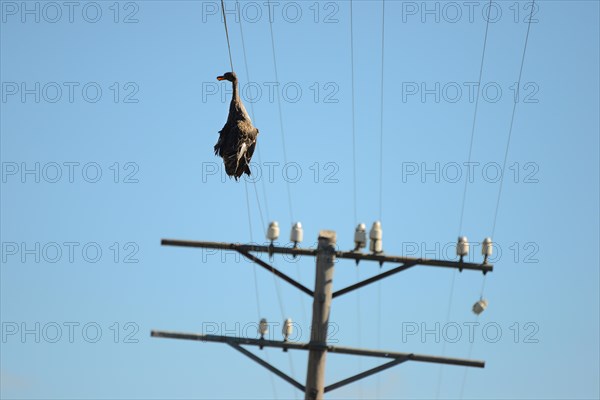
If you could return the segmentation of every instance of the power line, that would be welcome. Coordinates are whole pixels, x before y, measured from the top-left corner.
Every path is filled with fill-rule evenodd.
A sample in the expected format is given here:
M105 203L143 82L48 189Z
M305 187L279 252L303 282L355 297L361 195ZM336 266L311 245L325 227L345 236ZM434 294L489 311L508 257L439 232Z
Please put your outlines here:
M242 24L242 18L239 18L239 25L244 61L244 65L246 72L247 81L250 82L250 71L248 66L246 49ZM255 180L252 180L262 228L266 226ZM259 318L263 317L260 307L260 303L258 283L256 272L256 264L253 264L254 281L257 300L257 307L259 314ZM276 293L282 318L285 318L285 311L280 292L279 283L277 280L275 284ZM252 236L252 229L250 213L249 197L246 180L244 181L246 193L247 206L249 215L248 216L250 228L251 242L254 242ZM267 214L267 219L269 218L268 203L264 181L261 180L262 191L265 204L265 210ZM269 375L274 397L278 397L273 375ZM256 123L254 108L254 103L250 101L250 109L253 121ZM260 166L262 163L260 150L260 146L256 146L257 154ZM291 374L295 375L293 363L290 355L289 359ZM270 363L269 351L265 351L265 357L268 363ZM236 7L239 15L240 9L239 2L236 0Z
M480 89L482 77L484 61L486 49L489 26L491 6L492 6L492 0L489 1L486 22L486 26L482 54L481 58L479 76L477 88L477 93L475 101L475 106L472 125L468 156L468 162L471 162L473 144L478 110L478 106L481 89ZM460 218L458 237L462 234L463 222L467 191L469 178L465 178L465 183L463 193Z
M381 329L382 321L381 316L382 312L381 307L382 307L381 296L381 282L377 282L377 292L378 296L377 297L377 325L378 327L376 344L377 348L381 348ZM377 399L381 398L380 393L381 382L380 375L377 375L376 386L376 397Z
M247 185L247 182L244 181L245 194L248 216L248 221L250 237L250 241L253 243L254 242L253 237L252 221L251 217L249 197ZM254 283L257 301L257 307L258 317L260 318L263 316L260 307L260 301L258 284L256 272L256 266L254 263L253 265Z
M379 220L382 221L383 205L383 133L384 111L384 74L385 32L385 0L382 0L382 21L381 44L381 63L380 112L380 158L379 185ZM380 348L381 336L381 315L382 311L381 294L381 282L378 282L377 289L377 347ZM381 375L377 375L376 388L376 397L380 398Z
M456 277L456 271L453 271L450 288L448 304L446 318L446 323L448 323L450 316L453 298L453 295ZM440 394L441 386L443 375L443 365L440 365L436 390L436 399L438 399ZM442 355L445 355L446 347L446 343L445 339L442 343Z
M261 221L261 226L263 227L267 226L265 224L265 219L264 221L262 209L260 204L260 200L258 195L258 191L256 187L256 185L254 185L255 192L257 204L259 210L259 214Z
M268 0L267 4L269 9L269 24L274 68L275 78L276 82L279 84L278 72L277 65L276 57L274 36L272 22L271 7L270 0ZM287 157L285 139L284 127L282 113L281 101L279 91L276 91L276 94L278 106L278 110L283 151L284 162L287 166ZM290 224L294 223L292 200L291 191L289 181L285 178L287 191L288 199L289 212L291 221Z
M362 326L361 309L360 305L361 301L360 291L357 291L356 299L357 317L357 326L358 346L360 347L362 344ZM363 389L361 381L358 386L359 398L363 399ZM360 270L358 264L356 267L356 282L360 282ZM362 359L359 357L357 361L359 370L363 369L362 368Z
M353 212L355 224L358 224L357 201L357 174L356 151L356 139L355 116L355 96L354 73L354 50L353 27L353 1L350 0L349 6L350 8L350 42L351 74L351 110L352 132L352 149L353 171ZM362 323L360 303L360 292L357 292L356 301L356 313L358 345L361 346L362 338L362 332L361 327ZM359 398L363 399L362 385L361 381L358 386ZM358 265L356 267L356 281L360 282L360 271ZM359 370L362 369L362 360L359 356L357 360Z
M384 100L384 53L385 45L384 47L385 29L385 0L382 0L382 23L381 46L381 84L380 113L380 154L379 195L379 219L382 220L383 198L383 134Z
M465 368L461 385L460 393L460 397L458 398L462 399L463 398L464 390L466 383L468 372L468 368ZM470 342L468 353L468 358L470 358L472 353L474 342L474 340ZM477 323L479 318L478 314L475 319L475 323Z
M221 0L222 14L224 22L225 31L226 35L228 48L230 63L232 72L234 71L232 59L230 42L229 37L226 17L225 12L224 0Z
M247 61L246 49L242 25L242 19L239 13L240 9L239 2L236 1L236 6L238 10L239 23L241 40L244 59L244 63L246 72L247 82L250 82L250 73ZM264 181L265 180L261 180L261 185L265 204L265 208L267 215L267 220L269 216L268 207L268 203ZM261 155L260 146L256 145L256 149L259 162L259 165L262 165L262 159ZM264 221L262 217L262 210L261 210L259 198L257 192L257 202L261 215L261 219L263 230L265 227ZM250 106L252 118L256 123L254 108L254 103L250 101ZM254 187L256 193L256 182L257 181L253 180Z
M352 147L353 169L353 197L354 219L356 224L358 223L357 208L357 188L356 165L356 146L355 123L355 96L354 73L354 51L353 28L353 1L350 0L350 44L351 66L351 95L352 99L351 104L352 133Z
M498 212L503 186L504 176L512 134L515 115L518 102L518 98L513 100L514 101L510 124L504 157L501 177L494 216L492 230L492 239L494 236L496 225ZM522 55L517 86L517 95L518 95L520 88L523 69L531 23L535 5L535 0L532 0L531 11L526 34Z
M240 9L239 2L236 1L236 5L238 12L240 23L239 22L242 46L244 58L244 63L246 71L247 81L250 82L250 74L247 60L244 36L243 34L242 21L243 20L239 14ZM262 209L255 180L253 180L254 190L255 188L256 199L263 227L265 227L265 221L263 217ZM264 180L261 180L261 185L265 206L267 220L270 220L268 205L268 200L265 187ZM306 326L306 312L303 297L300 298L302 313L303 313L304 323ZM253 120L255 120L254 106L252 102L250 102L251 115ZM257 147L257 153L259 161L259 164L262 164L259 145ZM301 276L298 266L296 273L299 280L301 280ZM291 208L291 202L290 204L290 210Z
M512 134L516 109L518 101L518 97L513 100L513 106L504 156L500 183L493 220L492 232L491 237L494 238L497 220L498 211L502 192L504 177L504 173L506 166ZM528 24L523 49L519 71L517 86L517 97L521 86L521 81L524 63L533 14L535 6L535 0L533 0L531 6L531 11ZM460 398L463 399L464 389L466 384L468 371L465 370L461 386L460 394ZM483 296L486 280L486 275L484 275L480 292L480 297L483 298ZM470 357L473 349L474 342L470 342L468 357ZM480 318L477 314L476 321Z
M472 158L472 153L478 109L481 88L481 83L486 50L487 46L487 41L489 29L490 15L492 3L492 0L489 1L488 8L482 53L481 57L480 66L473 118L469 144L468 159L469 166ZM469 179L466 176L462 199L458 236L462 234L465 206ZM447 311L446 322L447 323L450 317L451 307L456 276L456 271L454 271L452 275ZM441 365L439 369L438 379L436 391L436 399L439 398L443 376L443 365ZM445 354L446 343L444 342L442 346L442 354Z
M236 1L236 6L238 13L241 40L244 60L244 64L246 72L247 82L251 82L250 77L250 71L248 66L247 59L245 43L242 25L242 20L240 13L240 8L239 3L240 2ZM267 220L269 220L268 200L265 187L264 180L261 179L261 185ZM262 210L260 206L260 201L257 193L257 202L261 216L261 221L263 229L267 226L264 224L264 220L262 217ZM262 165L262 160L260 148L257 143L256 149L259 165ZM254 103L250 101L250 108L252 120L256 123L255 115L254 110ZM252 180L253 184L255 188L255 192L257 192L256 186L256 181Z

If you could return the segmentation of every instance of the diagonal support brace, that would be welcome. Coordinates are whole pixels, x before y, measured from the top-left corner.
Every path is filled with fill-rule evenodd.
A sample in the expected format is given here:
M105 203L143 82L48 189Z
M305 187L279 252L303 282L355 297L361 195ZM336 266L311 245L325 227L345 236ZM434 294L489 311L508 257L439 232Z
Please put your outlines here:
M408 269L418 264L417 262L408 262L398 267L377 275L347 287L334 292L332 295L333 299L337 297L362 287L390 276L397 273Z
M280 370L265 361L236 343L228 342L227 344L240 352L278 376L294 386L304 393L305 387L297 381Z
M254 262L268 271L287 282L312 297L314 296L314 292L290 277L281 272L269 264L245 250L238 248L234 249L245 257Z
M404 362L408 360L408 358L397 358L397 359L368 370L348 378L333 384L329 385L324 388L324 393L334 390L351 383L387 369L397 365Z

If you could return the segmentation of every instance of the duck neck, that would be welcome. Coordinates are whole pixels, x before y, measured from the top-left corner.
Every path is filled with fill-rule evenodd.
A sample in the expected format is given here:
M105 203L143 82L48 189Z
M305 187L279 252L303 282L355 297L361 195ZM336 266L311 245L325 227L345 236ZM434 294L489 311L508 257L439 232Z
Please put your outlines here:
M238 83L237 78L236 80L232 81L233 93L232 97L232 101L236 102L239 101Z

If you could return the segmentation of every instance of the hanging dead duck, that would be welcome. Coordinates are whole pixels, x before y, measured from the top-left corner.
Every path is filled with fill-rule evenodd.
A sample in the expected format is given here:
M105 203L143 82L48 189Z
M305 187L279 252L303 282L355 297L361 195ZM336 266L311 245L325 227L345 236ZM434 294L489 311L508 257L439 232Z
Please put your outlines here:
M228 176L233 177L237 180L245 173L251 176L251 171L249 165L256 146L256 141L259 131L254 127L250 118L239 96L237 75L233 72L228 72L223 75L216 78L220 81L225 80L232 82L233 90L232 100L231 100L227 122L219 133L219 137L218 141L214 147L215 154L223 158L226 172Z

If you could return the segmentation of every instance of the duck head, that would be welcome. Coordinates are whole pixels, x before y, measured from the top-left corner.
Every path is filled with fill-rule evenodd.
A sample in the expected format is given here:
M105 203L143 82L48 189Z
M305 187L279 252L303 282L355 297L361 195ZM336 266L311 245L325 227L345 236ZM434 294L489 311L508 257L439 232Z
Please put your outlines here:
M235 73L233 72L227 72L221 76L218 76L217 79L218 80L220 81L225 80L232 82L236 82L237 81L237 77Z

